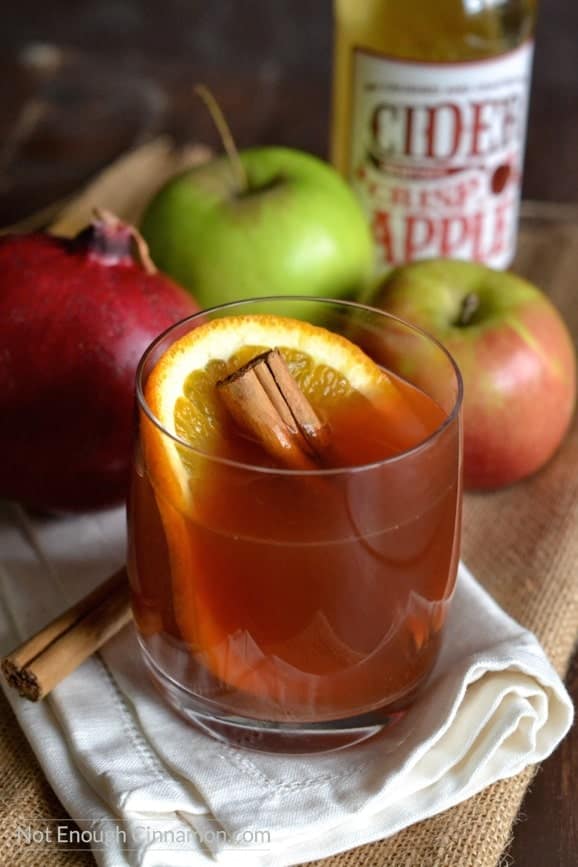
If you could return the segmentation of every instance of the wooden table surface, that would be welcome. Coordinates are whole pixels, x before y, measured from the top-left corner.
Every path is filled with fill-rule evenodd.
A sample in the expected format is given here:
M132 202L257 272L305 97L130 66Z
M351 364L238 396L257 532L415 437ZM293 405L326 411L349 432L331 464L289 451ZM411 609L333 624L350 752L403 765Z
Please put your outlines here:
M187 21L181 22L184 6L176 0L160 3L132 0L111 4L80 0L72 6L63 0L41 5L24 0L5 13L0 40L0 75L6 84L0 106L0 225L12 222L68 193L122 149L163 129L217 146L215 135L205 113L192 97L192 83L205 79L220 99L240 145L276 142L326 155L330 77L330 5L328 0L255 0L235 6L231 0L208 4L191 2ZM549 0L540 23L524 188L526 198L578 203L578 67L575 47L578 42L578 4ZM557 752L542 765L526 797L508 854L512 864L521 867L575 867L578 863L578 814L575 795L578 776L578 729L576 725ZM567 681L575 703L578 699L578 659L574 658ZM251 24L248 28L239 7L251 8ZM50 42L73 46L64 52Z

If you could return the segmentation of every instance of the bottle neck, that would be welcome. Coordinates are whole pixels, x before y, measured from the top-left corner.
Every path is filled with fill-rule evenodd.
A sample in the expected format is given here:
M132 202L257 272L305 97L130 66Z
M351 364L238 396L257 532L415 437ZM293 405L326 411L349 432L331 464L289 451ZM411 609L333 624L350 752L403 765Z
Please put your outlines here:
M428 62L467 61L497 56L511 50L533 36L536 11L536 0L432 0L368 0L360 4L359 0L335 0L335 19L337 50L347 50L348 46L364 47L388 56Z

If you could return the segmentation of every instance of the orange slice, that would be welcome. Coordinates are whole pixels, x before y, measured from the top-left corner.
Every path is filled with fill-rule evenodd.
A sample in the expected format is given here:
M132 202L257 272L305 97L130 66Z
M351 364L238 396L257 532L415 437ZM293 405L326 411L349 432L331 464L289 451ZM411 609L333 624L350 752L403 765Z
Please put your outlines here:
M348 452L347 413L338 410L358 402L384 416L383 428L396 431L389 452L397 452L423 438L424 427L396 383L358 347L340 335L302 321L270 315L251 315L222 318L199 326L174 343L160 359L145 384L145 398L150 409L165 430L193 448L179 444L143 418L141 436L145 461L156 495L169 550L175 618L185 643L223 683L259 697L301 701L310 687L299 673L301 662L295 657L291 666L285 666L255 645L249 626L231 626L221 607L227 601L219 598L217 561L234 534L224 526L229 517L225 508L211 514L213 536L221 534L222 544L207 541L208 509L205 504L207 491L223 495L223 488L234 482L234 468L212 461L210 456L246 459L246 447L230 436L231 422L215 387L218 381L267 349L279 348L299 386L320 416L331 423L340 418L340 433L334 443L341 465L350 465L353 456ZM317 487L310 492L319 499L316 515L337 508L337 492ZM338 644L327 652L327 667L338 666ZM270 508L262 513L265 521L277 506L273 492L268 491ZM233 491L229 510L243 511ZM253 569L239 561L239 580ZM268 459L254 451L254 464ZM283 670L291 671L283 683ZM339 494L339 509L344 498Z
M146 384L144 396L152 412L166 430L202 453L234 458L238 456L227 437L227 415L215 388L216 382L268 348L279 348L302 391L322 417L329 417L351 397L370 401L394 421L398 440L392 447L397 451L416 441L424 431L391 378L358 347L342 336L302 321L270 315L248 315L219 319L198 327L173 344L156 365ZM147 458L152 462L164 489L186 513L192 508L191 476L195 474L195 454L158 433L148 439ZM337 443L347 452L347 443Z

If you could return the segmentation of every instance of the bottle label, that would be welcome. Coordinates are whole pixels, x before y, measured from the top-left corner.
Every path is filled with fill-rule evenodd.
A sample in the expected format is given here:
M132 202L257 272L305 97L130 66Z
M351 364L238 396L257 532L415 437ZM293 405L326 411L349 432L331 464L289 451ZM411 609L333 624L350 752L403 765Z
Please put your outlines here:
M514 256L522 171L533 43L528 42L506 55L481 61L454 63L424 63L388 59L357 48L354 53L353 76L353 107L350 178L370 218L376 245L379 269L417 259L441 256L476 260L497 268L507 267Z

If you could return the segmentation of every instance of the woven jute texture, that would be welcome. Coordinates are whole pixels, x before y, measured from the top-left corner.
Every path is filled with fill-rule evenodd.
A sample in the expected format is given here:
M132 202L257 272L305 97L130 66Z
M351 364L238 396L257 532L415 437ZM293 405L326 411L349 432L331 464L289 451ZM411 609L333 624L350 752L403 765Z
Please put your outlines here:
M578 428L577 424L554 460L537 476L508 490L488 495L467 495L465 505L463 555L470 568L503 607L538 636L560 675L565 674L578 630ZM516 778L496 784L470 800L438 816L403 831L392 838L317 862L315 867L495 867L511 835L512 825L533 772L531 768ZM26 847L20 852L16 840L20 828L42 827L46 820L66 820L64 813L45 780L7 705L0 728L0 807L2 811L0 830L0 864L25 867L93 864L89 853ZM574 223L537 218L525 221L516 268L548 290L578 336L578 308L575 284L578 228Z

